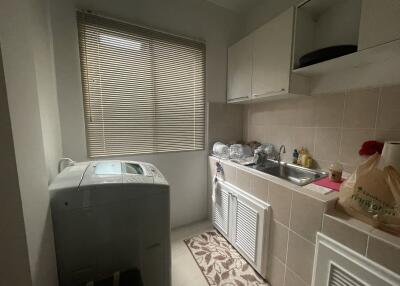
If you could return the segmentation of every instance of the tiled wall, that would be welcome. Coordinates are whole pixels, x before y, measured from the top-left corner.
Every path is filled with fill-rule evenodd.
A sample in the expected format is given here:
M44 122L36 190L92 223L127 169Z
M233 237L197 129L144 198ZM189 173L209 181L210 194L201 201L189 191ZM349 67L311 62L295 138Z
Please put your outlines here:
M215 103L210 103L208 110L209 115L208 130L208 139L210 150L212 150L212 146L214 142L220 141L227 144L236 142L243 139L243 109L244 109L242 105L229 104Z
M272 143L278 146L285 143L287 152L283 157L286 160L291 160L293 149L305 146L316 161L318 166L325 168L335 161L342 162L346 170L352 171L362 158L357 154L362 143L367 140L400 140L400 85L374 88L353 90L332 94L325 94L252 104L245 107L244 116L244 139Z
M225 180L256 197L261 200L270 204L272 208L272 214L269 249L271 253L268 257L268 279L272 286L308 286L311 284L316 234L317 231L321 231L323 215L327 209L332 207L330 200L320 200L312 197L304 193L294 190L294 187L285 186L268 180L250 173L226 163L222 162ZM209 162L209 167L210 177L215 174L215 158L210 157Z

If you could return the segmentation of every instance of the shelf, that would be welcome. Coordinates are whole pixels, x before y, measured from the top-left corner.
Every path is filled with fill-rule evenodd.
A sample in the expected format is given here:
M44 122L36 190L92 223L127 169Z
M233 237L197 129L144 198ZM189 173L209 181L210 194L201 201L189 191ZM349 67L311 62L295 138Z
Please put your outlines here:
M315 76L322 75L343 70L347 70L350 69L387 61L395 57L400 57L400 40L396 40L391 42L374 47L329 60L308 66L292 70L293 73L306 76Z

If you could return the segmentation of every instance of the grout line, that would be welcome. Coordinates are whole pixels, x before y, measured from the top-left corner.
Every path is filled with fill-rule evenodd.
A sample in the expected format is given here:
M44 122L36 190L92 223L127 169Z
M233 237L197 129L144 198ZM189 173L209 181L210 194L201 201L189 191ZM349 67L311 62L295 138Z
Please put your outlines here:
M378 92L379 92L378 96L378 100L377 104L375 120L374 125L374 140L378 139L377 138L377 127L378 123L379 113L381 109L380 106L382 99L382 92L383 88L381 87L380 87Z
M370 239L370 235L368 233L367 238L367 245L365 251L365 255L367 258L369 247Z
M284 224L280 222L275 219L273 219L273 221L283 227L289 231L290 230L289 226L287 226Z
M285 267L288 261L289 244L291 228L291 218L292 214L293 198L293 191L291 194L291 200L289 214L288 231L288 236L286 248L285 263ZM285 274L286 276L286 273Z
M286 281L287 269L288 268L285 262L284 267L285 267L283 279L283 285L286 285Z
M342 152L342 145L344 125L344 116L346 111L346 107L347 99L349 94L349 90L347 88L344 93L343 109L341 117L341 121L339 129L340 130L339 139L339 143L338 156L337 161L340 161L340 159Z
M299 237L307 242L311 244L315 247L316 243L316 241L314 241L314 242L310 240L307 238L306 238L302 235L291 229L289 229L289 232L291 232L295 235Z
M295 276L306 285L308 285L310 284L303 279L295 272L289 267L285 267L288 268L290 272L293 272L291 273Z

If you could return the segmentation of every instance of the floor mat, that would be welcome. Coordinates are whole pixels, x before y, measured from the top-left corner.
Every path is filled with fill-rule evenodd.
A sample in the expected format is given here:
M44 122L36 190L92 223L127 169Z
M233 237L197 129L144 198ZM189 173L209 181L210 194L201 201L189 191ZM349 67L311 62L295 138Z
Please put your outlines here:
M199 267L206 279L209 285L223 285L252 286L269 285L242 257L221 234L216 231L209 231L185 240L184 241L191 252Z

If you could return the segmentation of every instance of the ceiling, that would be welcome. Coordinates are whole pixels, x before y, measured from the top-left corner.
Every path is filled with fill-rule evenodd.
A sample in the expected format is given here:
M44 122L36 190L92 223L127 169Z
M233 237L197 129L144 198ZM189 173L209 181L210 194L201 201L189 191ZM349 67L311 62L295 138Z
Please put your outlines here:
M240 14L246 12L252 8L256 6L266 0L207 0L210 2L222 7Z

